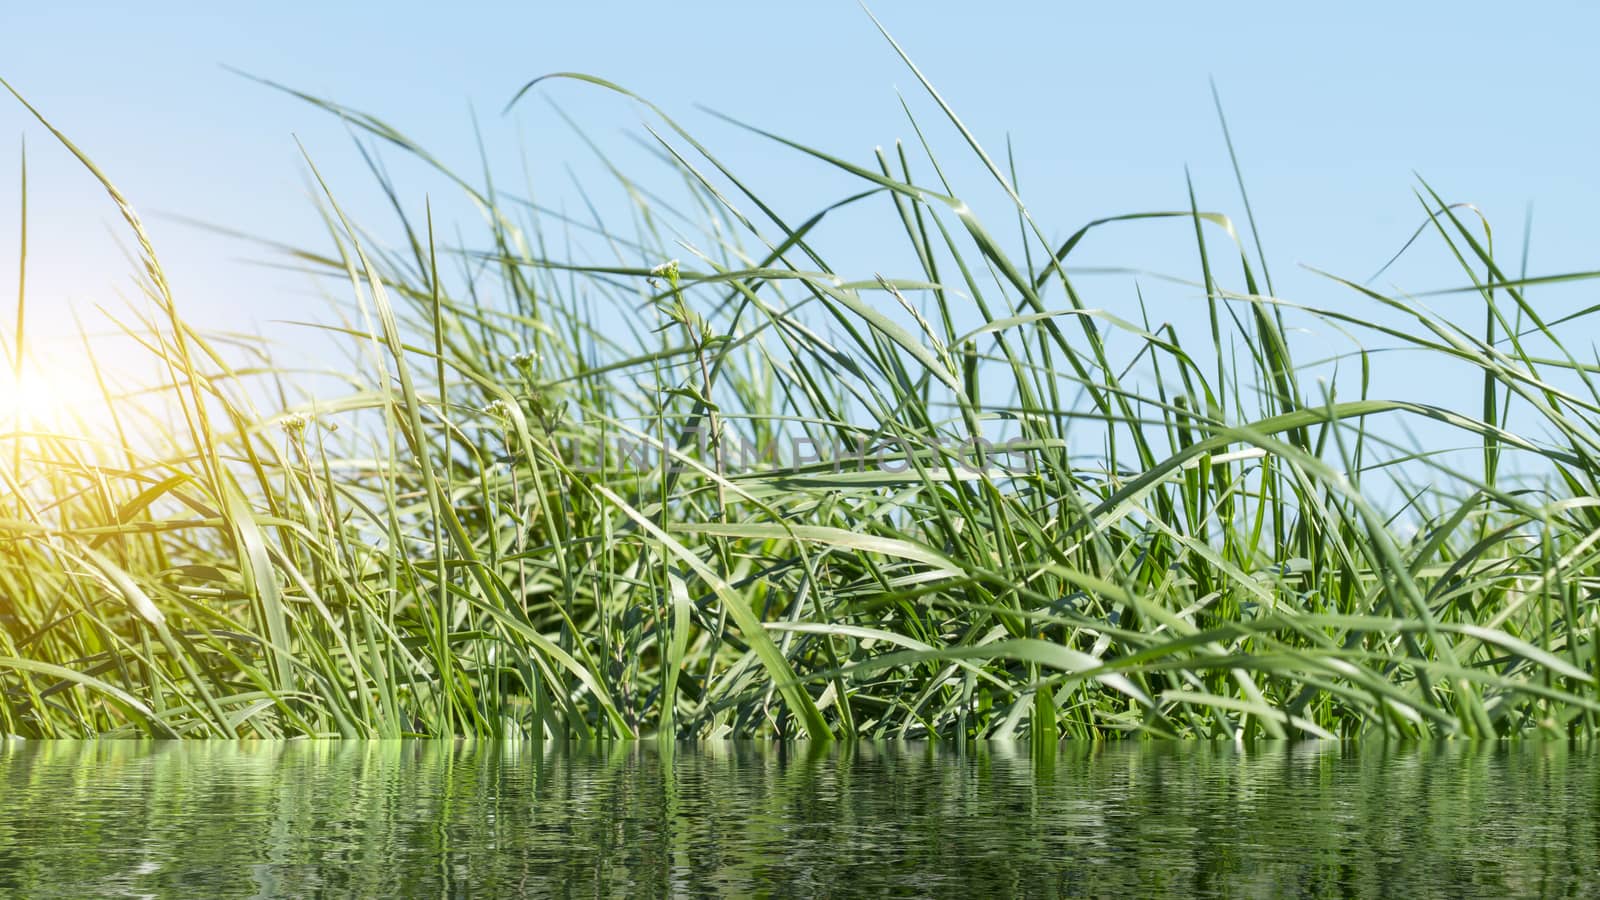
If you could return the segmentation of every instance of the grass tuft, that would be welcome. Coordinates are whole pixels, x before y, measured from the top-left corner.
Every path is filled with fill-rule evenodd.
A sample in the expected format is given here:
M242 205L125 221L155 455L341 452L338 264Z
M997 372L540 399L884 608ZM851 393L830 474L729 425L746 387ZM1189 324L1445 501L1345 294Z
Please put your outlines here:
M752 128L859 186L805 219L787 219L666 113L610 81L568 73L529 83L516 98L561 79L637 100L655 119L654 148L688 201L676 206L606 161L634 208L632 232L574 219L452 170L385 121L307 94L291 93L443 175L484 212L476 243L446 248L363 144L405 241L391 251L347 216L318 174L328 234L321 248L283 249L292 264L343 283L350 297L344 326L322 328L349 351L348 392L335 402L292 401L295 373L186 323L134 208L87 155L50 129L107 189L137 239L148 314L124 326L166 373L162 385L136 393L97 373L114 431L5 422L0 440L0 732L28 737L155 736L899 737L1196 738L1594 736L1600 715L1596 670L1600 365L1566 349L1574 317L1545 322L1526 291L1588 275L1536 277L1498 260L1485 225L1422 184L1423 232L1455 260L1482 307L1467 325L1364 283L1328 276L1347 299L1332 308L1295 303L1274 293L1253 214L1248 245L1191 190L1178 209L1103 217L1055 244L1024 205L1009 147L1002 168L912 65L916 78L1015 216L1017 238L1001 239L956 192L916 117L916 151L900 144L864 165ZM1091 231L1176 225L1192 230L1204 329L1151 320L1149 308L1093 299L1068 266ZM1415 395L1375 395L1373 354L1398 350L1469 371L1484 399L1469 413ZM827 224L844 212L879 215L882 258L911 261L899 274L838 272L823 254ZM1327 359L1300 360L1303 330L1358 335L1358 375L1326 380ZM566 248L581 229L614 257L602 265ZM22 379L25 282L9 353ZM1455 439L1407 440L1414 425Z

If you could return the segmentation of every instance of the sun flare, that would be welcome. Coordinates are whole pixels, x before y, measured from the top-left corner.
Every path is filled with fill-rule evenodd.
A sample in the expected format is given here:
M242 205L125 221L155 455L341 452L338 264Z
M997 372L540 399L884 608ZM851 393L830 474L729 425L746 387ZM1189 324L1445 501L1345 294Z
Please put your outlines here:
M47 371L29 364L20 373L10 368L0 370L0 434L28 434L82 432L90 428L103 404L96 385L89 379L67 371Z

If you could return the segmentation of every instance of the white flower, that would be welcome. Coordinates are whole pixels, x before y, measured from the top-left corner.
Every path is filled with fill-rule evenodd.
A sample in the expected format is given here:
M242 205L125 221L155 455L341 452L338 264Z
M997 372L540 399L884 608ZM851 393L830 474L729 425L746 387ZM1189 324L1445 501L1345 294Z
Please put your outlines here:
M680 262L678 259L674 259L653 267L650 271L651 276L675 275L679 272Z

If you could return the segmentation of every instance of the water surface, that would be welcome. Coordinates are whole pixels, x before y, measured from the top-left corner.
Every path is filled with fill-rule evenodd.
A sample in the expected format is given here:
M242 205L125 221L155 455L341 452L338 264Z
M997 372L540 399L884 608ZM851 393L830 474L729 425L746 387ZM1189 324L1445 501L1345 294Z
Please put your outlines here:
M1280 745L1243 749L1200 744L1068 746L1052 759L1034 761L1026 745L988 744L963 751L923 744L806 747L719 743L662 750L651 744L576 749L547 745L440 742L144 743L0 742L0 896L513 896L517 895L930 896L1591 896L1600 890L1600 754L1559 744L1394 746Z

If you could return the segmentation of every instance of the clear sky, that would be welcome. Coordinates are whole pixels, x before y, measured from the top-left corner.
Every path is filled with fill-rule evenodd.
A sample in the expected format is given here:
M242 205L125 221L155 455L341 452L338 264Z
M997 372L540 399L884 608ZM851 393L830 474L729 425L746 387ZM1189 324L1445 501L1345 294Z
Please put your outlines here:
M515 160L520 133L544 199L576 204L564 164L586 180L598 172L579 143L540 99L502 118L504 102L529 77L560 69L592 72L633 88L676 114L788 213L801 216L842 193L842 185L790 151L741 133L696 109L701 103L866 164L874 146L914 137L895 99L897 86L928 111L914 81L855 2L499 3L30 3L0 0L0 73L99 162L149 220L185 311L202 324L218 326L315 315L317 304L302 278L248 264L266 252L162 218L172 212L276 239L319 245L321 228L308 200L297 136L340 194L370 205L371 187L339 123L310 107L223 70L226 64L379 114L470 172L475 166L472 108L498 161ZM1589 4L1366 3L956 3L880 0L873 9L992 150L1013 139L1029 204L1049 233L1062 235L1101 215L1186 206L1185 165L1192 170L1201 205L1242 215L1212 103L1209 78L1220 88L1281 294L1316 303L1341 295L1296 266L1303 263L1364 279L1394 252L1421 221L1413 171L1453 200L1474 202L1494 221L1502 248L1518 246L1527 209L1533 208L1533 272L1599 269L1596 93L1600 72L1592 46L1600 14ZM127 239L103 193L19 106L6 97L0 101L0 315L6 333L15 275L18 138L28 136L31 228L30 287L40 327L127 291L129 267L115 241ZM1135 265L1194 276L1193 251L1181 229L1123 229L1086 246L1084 264ZM634 151L622 135L645 119L637 108L569 83L545 91L627 160ZM1461 283L1432 250L1391 276L1418 291ZM847 242L861 251L855 277L872 274L871 230ZM937 146L959 157L960 138L936 127Z

